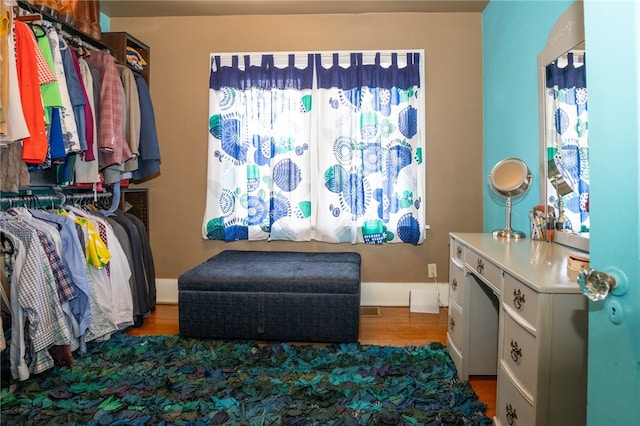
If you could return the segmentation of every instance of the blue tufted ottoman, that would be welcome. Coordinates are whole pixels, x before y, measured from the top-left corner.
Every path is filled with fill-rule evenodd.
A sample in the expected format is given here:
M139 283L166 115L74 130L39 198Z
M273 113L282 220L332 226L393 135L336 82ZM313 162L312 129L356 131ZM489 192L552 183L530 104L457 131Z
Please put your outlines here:
M358 340L359 328L360 288L360 254L351 252L313 253L306 252L225 250L178 277L179 305L179 328L181 336L198 338L314 342L354 342Z

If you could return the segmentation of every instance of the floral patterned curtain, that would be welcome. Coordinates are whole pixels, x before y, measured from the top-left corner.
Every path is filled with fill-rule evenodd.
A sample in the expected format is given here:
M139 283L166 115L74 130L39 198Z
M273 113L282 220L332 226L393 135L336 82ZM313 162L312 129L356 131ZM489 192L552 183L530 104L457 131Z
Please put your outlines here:
M588 118L586 76L584 61L584 54L581 54L581 64L577 60L578 53L569 53L566 57L566 64L560 64L556 61L547 66L547 82L546 109L554 114L547 114L547 146L548 174L547 191L549 204L554 206L557 213L558 221L563 223L563 228L577 232L589 232L589 160L588 137Z
M203 238L230 241L241 239L307 241L312 239L337 243L368 243L403 242L418 244L424 241L425 219L424 193L425 189L423 111L424 100L420 91L422 75L419 52L402 55L377 53L370 61L362 53L347 55L348 64L341 63L346 54L288 54L288 65L277 63L284 55L257 55L231 56L230 63L223 63L222 55L211 55L208 172L207 198L203 230ZM329 66L322 64L329 57Z
M317 216L317 238L324 241L379 244L387 242L404 242L418 244L424 240L424 193L425 178L422 160L423 146L422 128L419 123L424 112L420 105L420 56L415 53L407 53L405 67L398 66L398 54L391 54L391 64L381 65L381 56L378 52L373 63L365 64L362 54L351 54L349 66L341 65L338 53L323 59L321 54L315 55L319 89L317 97L318 113L318 150L319 172L321 176Z
M303 241L311 238L310 160L309 147L311 139L311 105L313 74L313 56L305 55L306 65L300 69L295 65L295 55L289 55L289 65L276 68L273 55L261 55L257 66L249 55L243 56L244 66L239 67L239 56L233 56L231 65L222 65L220 56L211 56L207 201L203 231L204 238L228 241L247 239L254 240L284 240Z

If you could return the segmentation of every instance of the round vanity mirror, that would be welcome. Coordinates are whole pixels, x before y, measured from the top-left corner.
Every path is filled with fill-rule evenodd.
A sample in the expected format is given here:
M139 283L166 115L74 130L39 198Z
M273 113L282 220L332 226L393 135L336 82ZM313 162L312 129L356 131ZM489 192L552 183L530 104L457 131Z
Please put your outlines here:
M489 175L489 183L494 192L500 196L506 199L506 225L504 229L493 231L493 236L497 238L515 239L524 238L525 234L519 231L515 231L511 229L511 198L523 195L529 189L532 179L532 175L525 162L517 158L505 158L496 164L491 171Z

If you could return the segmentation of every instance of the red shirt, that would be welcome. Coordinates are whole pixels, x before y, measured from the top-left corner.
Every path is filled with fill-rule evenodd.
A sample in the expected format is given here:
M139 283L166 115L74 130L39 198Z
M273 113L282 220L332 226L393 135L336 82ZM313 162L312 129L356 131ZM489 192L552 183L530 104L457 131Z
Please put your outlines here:
M44 111L40 89L36 48L30 28L25 24L19 21L14 21L14 29L16 56L16 63L18 82L21 98L23 112L30 136L22 140L23 146L22 158L25 163L40 164L45 162L48 149Z

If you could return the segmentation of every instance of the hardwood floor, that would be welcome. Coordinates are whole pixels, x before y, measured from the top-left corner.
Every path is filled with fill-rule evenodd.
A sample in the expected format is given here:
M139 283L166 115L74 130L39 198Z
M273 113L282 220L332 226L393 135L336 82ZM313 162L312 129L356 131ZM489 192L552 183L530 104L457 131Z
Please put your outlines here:
M369 344L399 346L428 344L434 341L446 344L446 337L448 317L447 308L441 308L439 314L411 313L408 307L380 307L377 313L361 315L359 340L361 344ZM163 335L179 334L178 305L157 305L156 311L150 314L141 327L129 329L127 332L132 335ZM495 415L496 395L496 376L473 376L469 381L480 400L488 405L487 414L491 419ZM368 307L365 311L372 311Z

